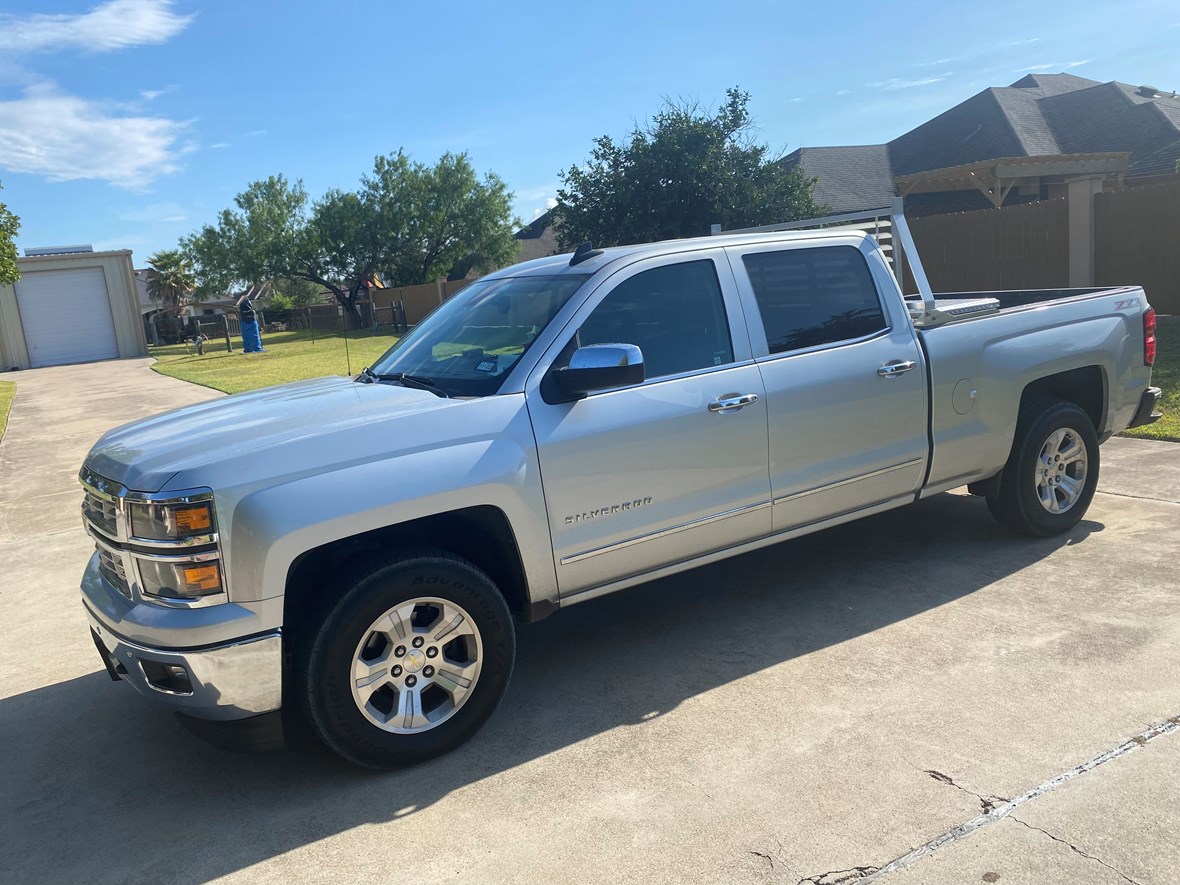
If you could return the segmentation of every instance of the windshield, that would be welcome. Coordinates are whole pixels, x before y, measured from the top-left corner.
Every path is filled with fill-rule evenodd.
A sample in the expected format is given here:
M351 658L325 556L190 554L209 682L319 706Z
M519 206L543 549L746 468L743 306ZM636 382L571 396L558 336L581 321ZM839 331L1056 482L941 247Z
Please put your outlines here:
M487 396L497 392L503 380L542 331L590 274L563 274L559 276L533 276L475 281L443 304L396 343L371 368L378 377L402 373L422 379L453 396Z

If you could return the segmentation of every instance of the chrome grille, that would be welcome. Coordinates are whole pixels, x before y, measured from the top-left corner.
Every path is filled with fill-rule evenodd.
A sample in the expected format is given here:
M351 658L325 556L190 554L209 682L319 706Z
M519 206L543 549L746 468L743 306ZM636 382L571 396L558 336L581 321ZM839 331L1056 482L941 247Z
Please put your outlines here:
M101 532L111 537L118 537L117 510L117 504L95 494L89 490L85 490L82 508L84 517L87 521Z
M125 569L121 557L100 546L98 548L100 573L122 594L130 599L131 593Z

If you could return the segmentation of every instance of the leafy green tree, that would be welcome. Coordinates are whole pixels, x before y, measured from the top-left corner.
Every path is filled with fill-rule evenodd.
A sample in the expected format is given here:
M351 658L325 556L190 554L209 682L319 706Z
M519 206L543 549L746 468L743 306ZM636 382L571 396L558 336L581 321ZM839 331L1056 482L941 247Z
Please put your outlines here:
M814 181L797 168L786 169L766 145L756 142L748 109L749 93L731 87L722 106L713 113L694 103L674 103L669 100L647 125L635 128L626 139L617 142L607 134L595 140L590 160L561 174L563 186L557 193L557 240L567 249L590 239L595 245L616 245L707 235L713 222L728 228L758 225L823 215L825 209L813 199Z
M383 222L379 232L397 247L384 267L391 285L404 286L431 282L456 270L484 272L512 263L519 251L519 242L512 236L521 223L511 213L512 194L498 176L489 172L481 181L466 154L444 154L433 167L411 162L401 151L386 157L376 157L373 174L362 179L362 197L376 207Z
M217 221L184 239L181 244L196 268L201 294L224 291L267 280L282 279L303 281L327 288L357 321L356 302L362 290L379 272L388 285L409 285L445 277L459 261L478 269L493 269L513 260L518 245L513 238L516 221L510 213L511 194L494 173L479 179L465 154L446 154L433 166L413 162L402 152L375 158L373 173L363 177L358 191L331 190L312 203L301 181L291 182L281 175L254 182L235 198L236 209L222 210Z
M146 283L148 293L155 303L159 312L164 315L177 315L187 306L196 286L195 277L182 252L178 249L158 251L147 259L149 266Z
M277 279L270 282L267 288L270 293L268 307L273 310L290 310L324 303L323 295L325 287L300 279Z
M18 255L15 240L20 228L20 219L8 209L5 203L0 202L0 284L8 284L15 283L20 277L16 262Z

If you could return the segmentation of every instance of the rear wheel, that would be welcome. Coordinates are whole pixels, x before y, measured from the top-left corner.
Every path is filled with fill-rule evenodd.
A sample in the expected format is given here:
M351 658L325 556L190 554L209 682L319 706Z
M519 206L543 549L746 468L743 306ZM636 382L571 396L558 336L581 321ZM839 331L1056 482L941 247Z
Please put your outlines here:
M515 640L511 614L493 582L475 566L445 552L402 555L366 563L342 578L334 602L314 617L305 645L296 651L296 672L305 713L313 728L328 746L352 762L372 768L395 768L419 762L453 749L476 732L493 712L506 688L514 662Z
M1011 454L1005 468L998 495L987 499L990 511L1000 523L1020 534L1044 537L1066 532L1079 522L1088 508L1095 492L1099 473L1099 447L1095 430L1089 417L1079 406L1064 402L1052 402L1026 407L1019 420Z

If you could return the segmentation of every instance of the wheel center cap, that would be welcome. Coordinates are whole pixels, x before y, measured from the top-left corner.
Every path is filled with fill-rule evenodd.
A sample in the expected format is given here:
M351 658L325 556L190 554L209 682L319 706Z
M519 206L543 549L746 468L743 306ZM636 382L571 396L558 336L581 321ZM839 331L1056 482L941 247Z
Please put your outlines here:
M411 673L417 673L425 666L427 659L425 653L420 649L413 649L407 653L403 661L403 665L406 672Z

